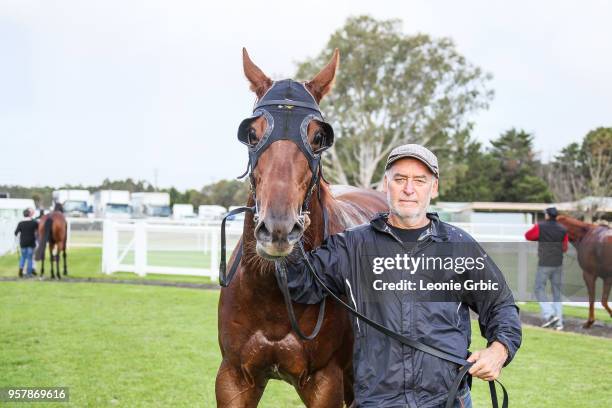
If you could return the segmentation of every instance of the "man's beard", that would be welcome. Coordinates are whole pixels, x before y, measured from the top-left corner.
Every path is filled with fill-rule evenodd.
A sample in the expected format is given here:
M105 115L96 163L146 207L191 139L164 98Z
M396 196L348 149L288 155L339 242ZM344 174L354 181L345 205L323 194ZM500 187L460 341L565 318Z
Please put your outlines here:
M409 213L403 212L401 212L394 207L395 206L390 206L390 212L397 217L403 220L413 220L419 218L422 214L423 210L421 208L415 209Z

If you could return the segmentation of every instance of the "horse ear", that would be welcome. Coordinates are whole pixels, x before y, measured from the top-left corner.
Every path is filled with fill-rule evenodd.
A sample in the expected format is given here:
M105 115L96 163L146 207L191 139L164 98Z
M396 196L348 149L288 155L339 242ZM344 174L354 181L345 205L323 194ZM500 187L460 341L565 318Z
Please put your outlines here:
M262 72L260 68L255 65L250 58L246 49L243 46L243 66L244 72L246 77L250 83L250 89L256 94L258 98L261 98L272 85L273 81L269 78Z
M336 48L329 63L310 81L305 84L307 88L315 98L318 103L332 88L336 75L339 64L339 50Z

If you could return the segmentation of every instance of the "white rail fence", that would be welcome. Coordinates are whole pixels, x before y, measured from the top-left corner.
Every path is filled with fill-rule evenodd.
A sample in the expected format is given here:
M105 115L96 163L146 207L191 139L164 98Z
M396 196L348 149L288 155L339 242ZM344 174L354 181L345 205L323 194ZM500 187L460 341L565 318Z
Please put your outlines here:
M141 276L148 274L165 274L203 276L216 280L219 276L220 244L220 223L202 225L194 224L177 224L142 221L121 221L105 220L103 224L102 272L106 274L117 272L133 272ZM226 231L228 258L238 241L242 232L242 224L229 224Z
M218 270L220 250L220 223L208 225L160 223L150 220L146 221L127 222L108 221L104 223L103 272L108 273L119 271L135 272L141 276L150 273L161 274L181 274L210 277L214 282L218 277ZM462 229L471 234L486 250L503 272L518 301L534 300L533 289L535 274L537 267L537 244L525 242L524 233L532 226L528 224L454 223L453 225ZM575 250L571 246L564 262L566 295L567 300L576 300L583 299L585 295L582 274L577 263ZM228 258L242 234L242 223L237 221L228 224L227 239Z
M486 223L465 223L453 222L451 224L462 229L467 232L480 242L520 242L525 241L524 233L534 225L530 224L508 224Z
M90 218L67 218L67 248L82 247L86 247L101 248L103 244L102 239L102 228L104 219Z
M142 276L149 274L177 274L209 277L213 282L218 278L220 253L220 222L204 224L196 220L170 220L158 219L136 220L110 220L70 218L68 222L68 248L83 247L100 247L102 251L102 272L108 274L119 272L132 272ZM532 225L525 224L459 223L452 224L466 231L482 244L504 273L518 300L532 300L534 274L537 267L537 245L525 243L524 234ZM572 290L566 300L583 300L586 295L581 272L574 249L571 245L564 261L564 285ZM17 250L14 232L18 219L0 219L0 255ZM242 233L242 222L237 221L228 223L227 236L227 249L229 258Z
M220 223L209 224L183 223L152 220L105 220L103 224L102 245L102 272L108 274L120 271L133 272L142 276L150 273L159 274L175 274L205 276L216 279L219 273L218 269L220 252ZM477 240L488 242L518 242L524 240L523 233L530 225L502 224L454 224L473 234ZM242 224L238 222L228 223L227 235L228 239L227 247L228 257L242 234ZM527 254L519 254L520 264L527 268ZM85 241L81 245L88 245Z
M16 240L14 235L14 231L17 225L17 221L12 219L0 218L0 256L10 252L14 252L17 248L16 244Z

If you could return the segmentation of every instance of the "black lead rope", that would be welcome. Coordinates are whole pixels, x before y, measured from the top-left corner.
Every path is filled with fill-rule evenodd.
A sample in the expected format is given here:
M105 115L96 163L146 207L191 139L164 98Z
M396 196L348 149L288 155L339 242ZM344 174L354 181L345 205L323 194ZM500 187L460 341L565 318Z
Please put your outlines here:
M316 324L311 334L309 335L304 334L300 328L296 317L288 289L288 285L286 267L282 261L275 261L275 269L277 281L282 293L286 306L290 322L293 329L298 336L299 337L304 340L312 340L317 336L322 326L325 312L326 298L323 299L319 307L319 311Z
M250 207L246 206L237 208L227 213L224 217L221 224L221 257L219 271L219 284L223 287L227 287L231 282L238 268L243 250L243 242L242 237L239 243L238 252L230 269L229 274L226 273L226 234L225 227L227 218L246 211L255 211L255 207Z
M473 364L460 356L454 355L412 339L405 337L370 319L357 311L347 304L328 288L327 286L317 274L308 257L301 241L300 240L299 245L301 252L309 271L325 291L344 308L352 314L366 323L378 331L394 339L403 344L439 358L457 364L461 367L451 386L446 404L446 408L452 408L460 386L463 379L467 374ZM508 396L507 391L501 382L495 380L489 382L489 386L493 408L499 408L495 384L496 381L502 387L503 397L502 408L508 408ZM290 295L286 281L283 282L279 281L279 285L285 299L288 305L291 305ZM297 326L292 323L293 327L296 331Z
M312 340L317 336L322 326L325 312L326 298L323 299L320 305L316 324L311 334L309 335L304 334L300 328L296 318L291 298L288 289L287 271L284 261L275 261L275 273L279 287L283 296L291 325L295 333L303 340ZM317 197L322 211L324 228L324 241L328 235L328 215L325 207L323 204L321 196L321 188L320 183L317 182ZM319 162L319 173L320 175L321 167ZM300 240L300 246L302 245Z

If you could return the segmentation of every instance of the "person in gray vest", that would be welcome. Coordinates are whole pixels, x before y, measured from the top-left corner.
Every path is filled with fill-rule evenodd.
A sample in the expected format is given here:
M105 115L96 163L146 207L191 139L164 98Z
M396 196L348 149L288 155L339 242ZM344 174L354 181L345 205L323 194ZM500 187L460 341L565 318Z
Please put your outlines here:
M525 239L532 241L538 241L538 265L535 283L535 294L541 308L541 314L544 321L542 327L548 327L563 330L563 324L561 295L563 267L562 269L563 254L568 248L568 237L567 230L555 220L558 213L555 207L545 209L545 220L534 225L530 230L525 233ZM547 281L551 282L552 296L552 302L548 301L546 290Z

